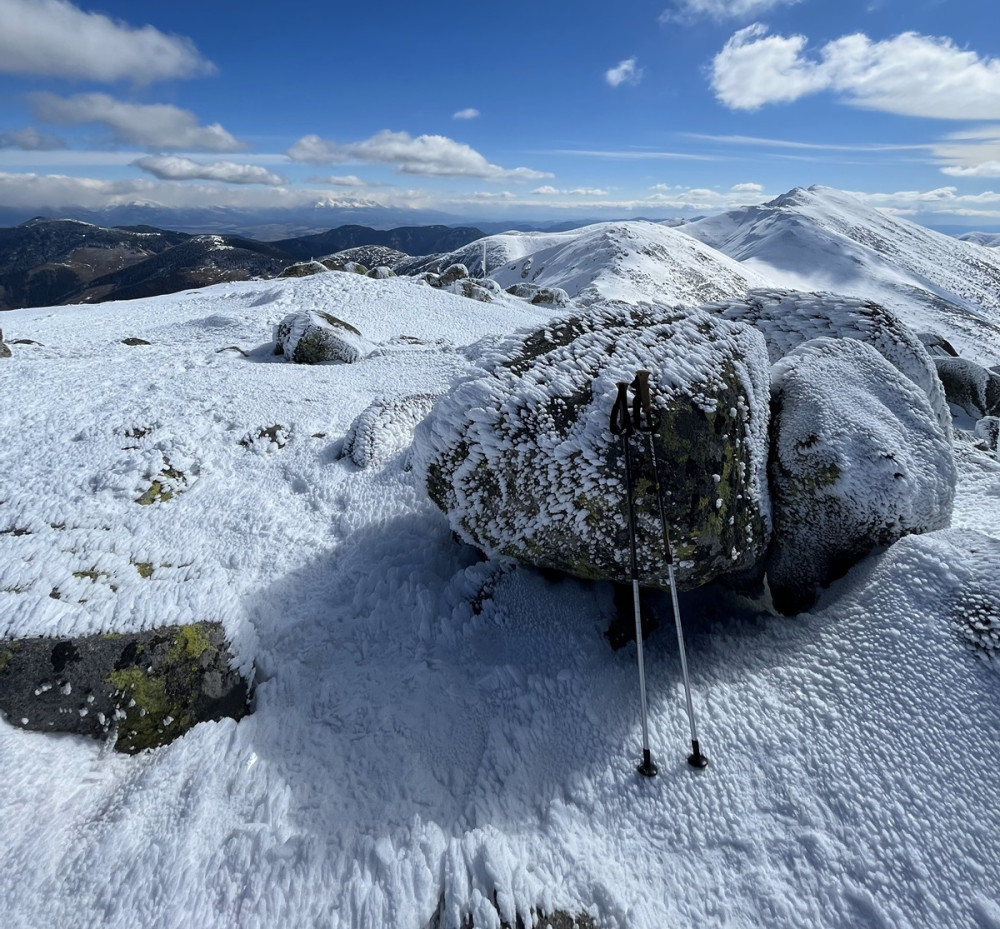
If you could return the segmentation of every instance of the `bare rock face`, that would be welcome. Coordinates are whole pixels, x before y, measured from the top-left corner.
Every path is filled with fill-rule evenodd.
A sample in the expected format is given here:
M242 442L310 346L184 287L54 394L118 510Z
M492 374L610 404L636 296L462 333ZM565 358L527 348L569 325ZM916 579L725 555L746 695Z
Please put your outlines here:
M200 722L228 717L238 719L247 714L249 693L246 681L230 667L231 657L221 624L204 622L181 626L171 626L141 633L92 635L63 639L37 637L0 641L0 708L13 725L44 732L69 732L103 739L117 733L115 749L130 754L169 743Z
M597 305L506 341L480 363L480 370L441 398L415 432L413 462L432 500L446 513L456 534L488 553L588 578L629 580L629 540L626 520L623 441L608 430L619 381L631 382L638 369L649 369L653 403L662 420L652 437L677 564L678 586L690 588L753 568L766 550L771 528L766 476L768 405L768 361L763 338L751 328L696 311L609 303ZM647 440L633 440L640 574L643 585L664 588L669 584Z
M890 544L906 535L944 528L950 524L957 474L952 454L950 431L945 429L924 392L869 345L847 338L818 338L796 348L772 368L772 444L769 471L774 519L774 540L765 567L775 605L786 614L811 607L818 588L829 583L878 546Z
M287 315L276 328L275 335L276 344L274 354L283 355L289 361L302 364L318 364L331 362L354 363L369 354L373 346L365 340L359 330L348 323L322 311L304 311Z

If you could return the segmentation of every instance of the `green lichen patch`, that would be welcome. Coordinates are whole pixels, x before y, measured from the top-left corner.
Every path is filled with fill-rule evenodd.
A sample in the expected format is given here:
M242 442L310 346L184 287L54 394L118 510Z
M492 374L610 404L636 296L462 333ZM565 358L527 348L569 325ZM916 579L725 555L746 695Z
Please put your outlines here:
M133 667L114 671L109 674L107 680L116 689L114 694L118 701L119 735L116 747L130 754L166 743L174 737L190 728L191 721L182 704L169 695L166 677L158 676Z
M147 579L152 577L154 568L152 562L133 562L140 577Z
M19 647L17 642L10 642L0 648L0 673L3 673Z
M172 466L168 460L164 459L164 468L152 482L149 488L138 498L134 502L144 506L156 503L164 503L170 500L186 486L187 480L185 474Z

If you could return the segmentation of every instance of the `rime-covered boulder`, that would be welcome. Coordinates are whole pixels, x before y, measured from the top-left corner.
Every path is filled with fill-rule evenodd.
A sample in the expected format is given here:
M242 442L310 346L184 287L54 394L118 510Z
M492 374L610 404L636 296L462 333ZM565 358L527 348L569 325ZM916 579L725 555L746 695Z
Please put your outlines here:
M12 724L31 730L80 734L102 739L116 734L115 748L128 754L163 745L181 736L199 722L230 716L237 720L248 713L248 683L231 667L232 657L223 627L218 623L201 622L180 626L169 626L138 633L88 635L63 638L34 637L0 641L0 708Z
M323 259L319 263L328 270L367 275L369 270L365 265L353 260L346 260L335 256Z
M311 276L316 274L327 273L329 269L321 262L313 260L301 262L291 265L282 270L278 277L281 278L297 278Z
M354 326L325 312L312 310L289 314L276 326L274 355L282 355L289 361L304 364L317 364L331 362L354 363L370 353L373 347Z
M771 289L751 291L745 299L705 305L704 309L720 313L725 318L750 324L764 335L772 364L803 343L818 337L851 338L871 346L901 373L919 387L927 397L937 419L950 435L952 421L945 396L931 357L919 338L890 309L870 300L828 293L809 293Z
M959 407L975 419L1000 414L1000 375L968 359L957 357L934 357L934 363L948 402Z
M534 305L549 305L557 307L568 307L571 301L566 291L556 287L544 287L527 282L518 282L506 288L507 293L528 301Z
M925 393L871 346L850 338L818 338L793 349L772 368L772 439L769 472L775 536L765 567L775 605L785 613L797 612L812 605L817 589L842 574L877 546L890 544L903 536L949 526L957 476L949 433L942 426Z
M11 351L9 347L4 343L2 330L0 330L0 358L11 357Z
M619 381L632 381L638 369L649 369L653 402L662 420L653 440L677 564L678 586L690 588L752 568L763 556L771 531L766 479L768 404L768 358L762 337L751 328L696 311L605 303L509 338L479 361L479 370L441 398L415 432L413 462L432 500L446 513L456 534L490 554L593 579L629 580L629 540L626 520L623 442L608 430ZM648 441L632 440L637 493L639 569L643 586L667 587L668 573L657 511Z
M381 265L371 269L367 272L367 276L376 279L385 279L395 277L396 273L390 268L384 265Z
M370 404L353 422L345 438L343 454L359 467L364 468L381 465L409 446L412 441L414 427L428 414L436 399L436 394L415 394L399 398L379 399Z

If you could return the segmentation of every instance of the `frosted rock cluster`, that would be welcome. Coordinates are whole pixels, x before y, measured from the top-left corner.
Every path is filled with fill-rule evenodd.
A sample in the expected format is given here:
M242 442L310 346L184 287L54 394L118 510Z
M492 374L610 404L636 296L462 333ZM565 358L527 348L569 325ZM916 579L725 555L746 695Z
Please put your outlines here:
M766 573L777 608L790 613L810 606L819 590L880 544L949 526L956 483L950 412L932 360L918 338L889 311L870 301L828 295L759 290L746 299L690 308L600 303L504 341L478 361L478 370L440 399L415 434L414 464L457 535L494 557L506 557L584 577L628 581L630 564L622 440L609 431L617 383L648 369L661 427L651 436L682 590L720 579L737 585L754 584ZM633 438L640 583L664 589L668 583L648 439Z

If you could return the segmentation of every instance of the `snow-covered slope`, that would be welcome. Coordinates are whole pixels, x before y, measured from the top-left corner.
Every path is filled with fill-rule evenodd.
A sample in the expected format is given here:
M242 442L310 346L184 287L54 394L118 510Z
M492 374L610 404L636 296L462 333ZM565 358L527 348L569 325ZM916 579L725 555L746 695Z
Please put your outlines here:
M464 262L473 274L481 274L484 245L489 276L505 288L521 282L563 289L581 305L604 299L691 304L744 295L749 288L767 286L774 282L671 228L645 221L599 223L565 232L504 233L475 242L439 260L442 266L455 262Z
M862 563L825 594L814 611L789 621L704 590L680 597L701 743L712 764L700 773L686 766L687 724L669 598L652 601L660 626L645 643L651 745L661 773L652 781L636 775L640 735L634 647L611 652L602 634L616 613L611 588L488 563L452 539L447 522L416 484L405 453L363 469L341 456L342 438L373 398L435 393L469 369L465 344L547 318L524 301L475 302L407 281L333 273L309 278L232 284L123 304L12 311L1 317L13 353L0 364L0 635L67 634L215 618L226 624L241 666L258 674L254 714L205 724L149 755L121 756L94 742L24 731L0 719L0 908L4 929L290 929L451 929L531 922L532 910L589 913L601 929L660 929L664 927L961 929L999 926L1000 846L1000 677L962 641L1000 600L1000 465L966 445L960 448L955 530L907 539ZM294 366L270 355L271 328L286 312L323 309L352 324L380 348L354 365ZM183 490L167 501L139 507L134 501L166 459L186 475ZM259 429L281 424L282 443L263 440Z
M962 352L985 362L1000 355L1000 253L931 230L873 209L849 194L827 187L797 188L761 206L748 207L688 224L681 230L788 287L804 290L823 290L875 299L891 306L917 331L934 331L949 339Z
M979 245L992 248L1000 247L1000 233L969 232L956 236L959 240L973 243Z

